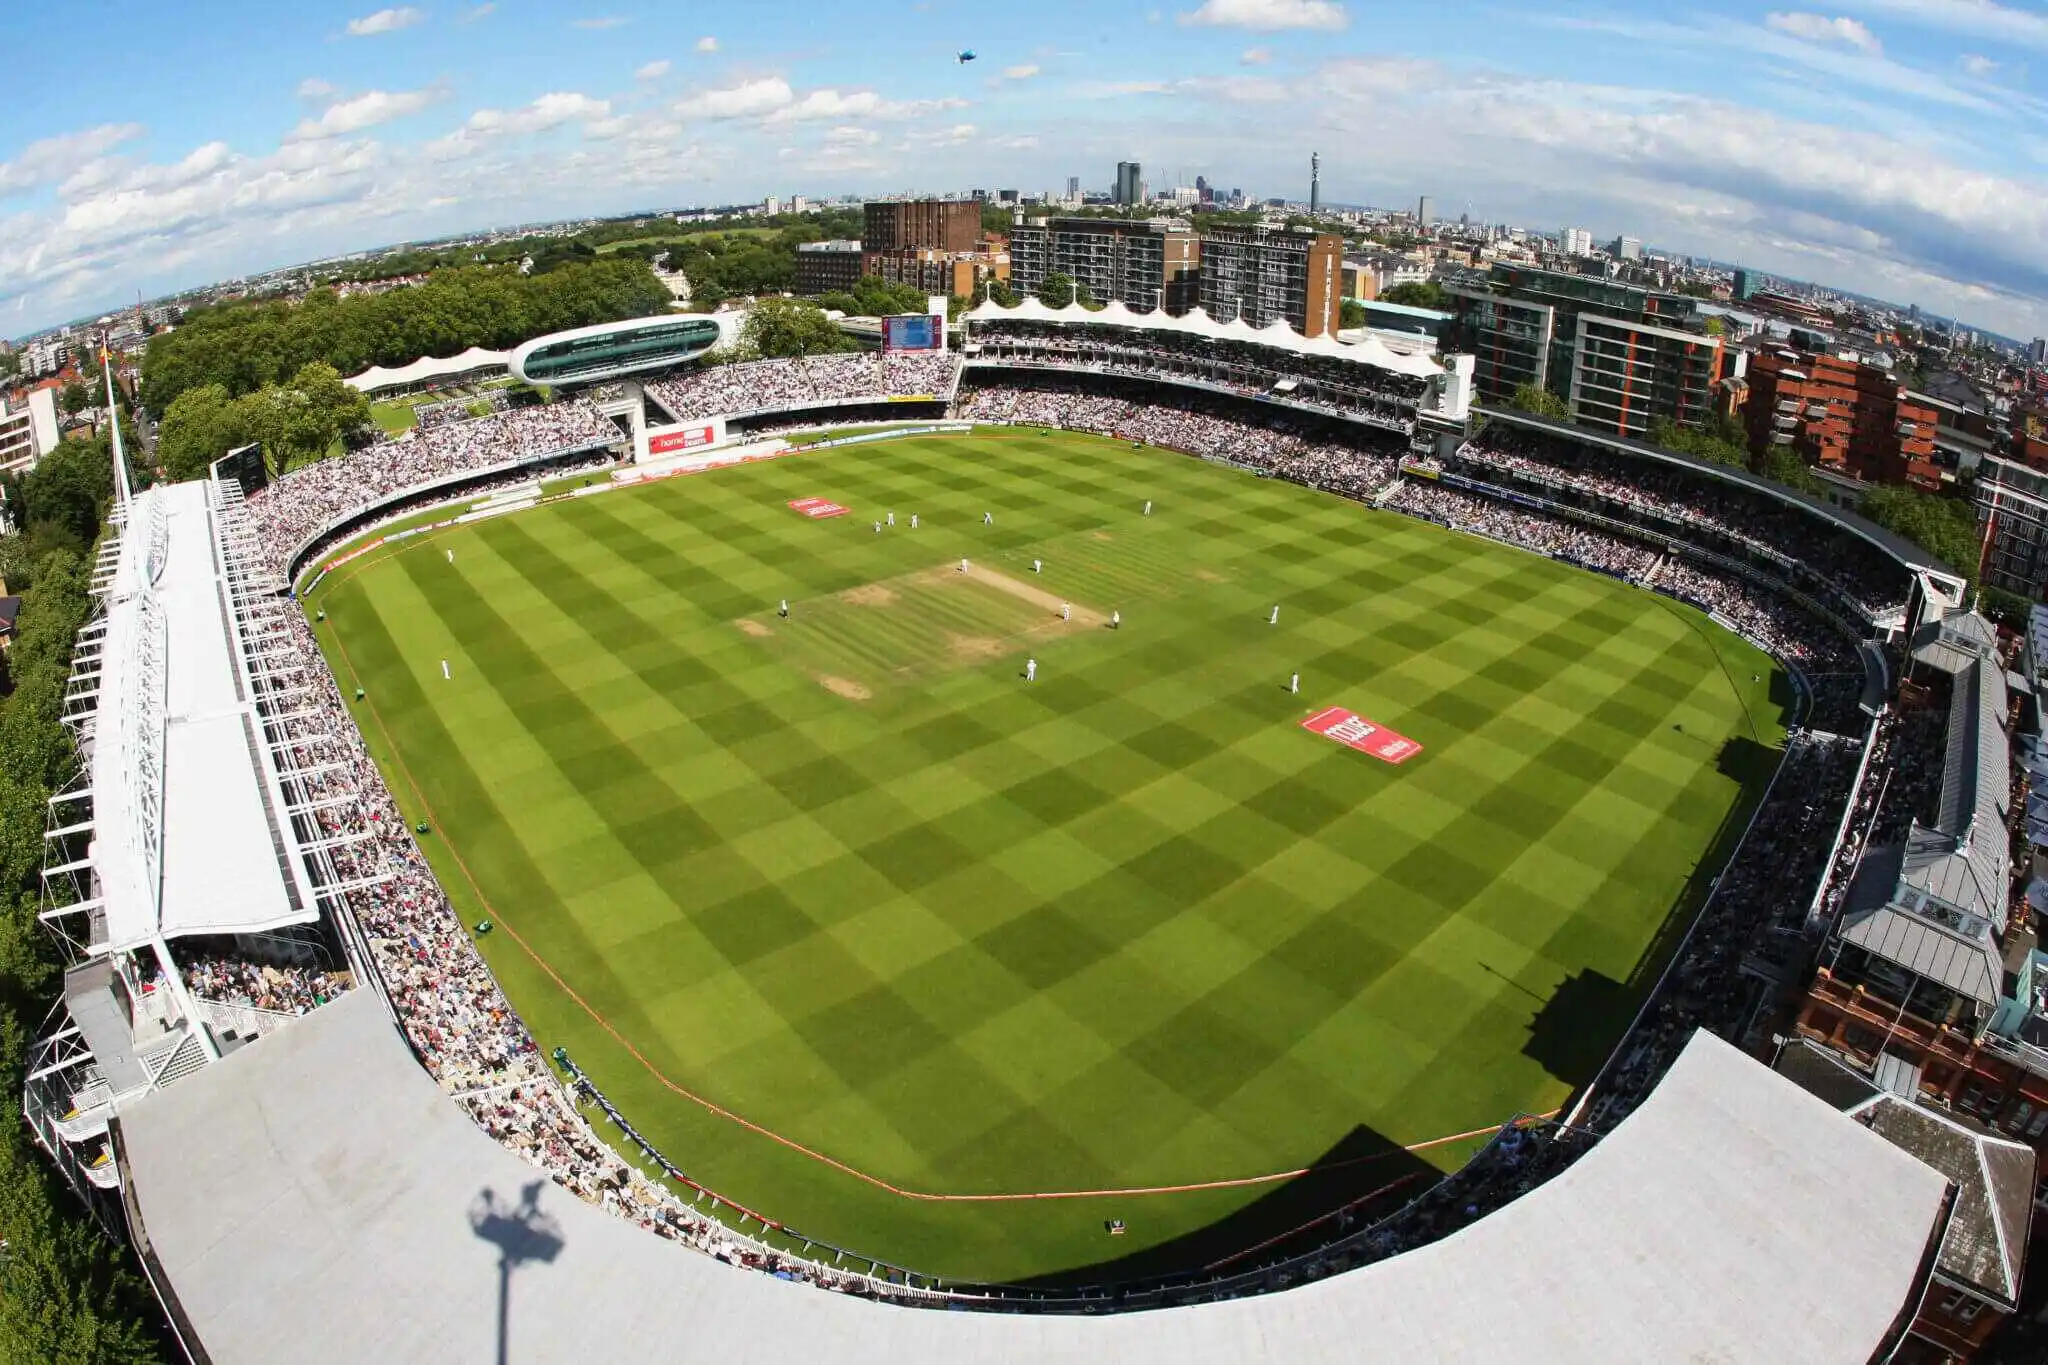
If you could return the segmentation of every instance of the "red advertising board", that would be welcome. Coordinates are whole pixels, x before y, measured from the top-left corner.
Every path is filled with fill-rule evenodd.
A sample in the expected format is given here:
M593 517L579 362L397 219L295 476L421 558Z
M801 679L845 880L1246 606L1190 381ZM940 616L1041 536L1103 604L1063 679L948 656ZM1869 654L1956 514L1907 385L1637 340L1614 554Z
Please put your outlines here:
M715 427L704 425L649 435L648 448L650 455L663 455L713 444L716 438Z
M789 502L788 507L811 519L821 519L845 515L849 510L834 502L819 498L804 498Z
M1421 751L1423 746L1416 742L1372 722L1346 708L1331 707L1302 721L1303 728L1390 763L1400 764Z

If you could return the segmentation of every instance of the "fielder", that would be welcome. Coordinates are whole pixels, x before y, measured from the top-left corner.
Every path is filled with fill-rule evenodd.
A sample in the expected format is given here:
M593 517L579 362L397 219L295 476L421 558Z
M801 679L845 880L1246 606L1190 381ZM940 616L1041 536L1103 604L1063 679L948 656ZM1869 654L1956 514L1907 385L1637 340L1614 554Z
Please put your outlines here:
M1035 558L1033 562L1033 569L1034 573L1042 573L1042 561Z
M451 564L454 562L454 556L452 548L446 550L447 562Z
M873 523L873 529L876 534L878 534L882 528L882 524L879 520Z
M912 514L910 520L910 529L918 529L918 514Z
M1112 629L1120 629L1120 623L1121 619L1119 610L1113 610L1110 620L1110 625Z
M890 527L894 527L896 523L893 511L886 513L886 524Z
M1298 694L1300 676L1297 672L1291 675L1290 688L1291 693Z
M779 616L784 619L787 619L789 615L789 605L786 599L781 599L779 603Z
M1277 604L1273 606L1269 619L1269 625L1277 625L1277 622L1280 608Z
M993 519L991 511L985 511L984 516L984 525L992 525Z
M446 659L442 659L441 664L444 680L450 680L451 676L449 663Z
M1144 505L1143 511L1143 515L1147 516L1151 515L1152 509L1152 500L1147 500Z
M1071 609L1070 604L1063 602L1061 608L1061 616L1063 621L1070 621L1071 617Z
M969 561L965 556L960 560L959 571L965 573L969 571Z
M1035 658L1028 658L1026 665L1026 676L1027 682L1035 682L1037 669L1037 664Z

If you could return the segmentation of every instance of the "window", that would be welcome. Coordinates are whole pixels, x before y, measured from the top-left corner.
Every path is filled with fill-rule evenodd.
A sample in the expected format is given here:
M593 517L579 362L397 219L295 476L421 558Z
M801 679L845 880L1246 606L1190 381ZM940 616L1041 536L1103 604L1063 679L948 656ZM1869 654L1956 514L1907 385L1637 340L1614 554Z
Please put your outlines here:
M2007 1131L2017 1133L2023 1128L2034 1113L2034 1107L2027 1100L2020 1100L2016 1106L2006 1124Z
M2026 1131L2025 1136L2031 1139L2040 1137L2048 1128L2048 1108L2044 1108L2034 1116Z

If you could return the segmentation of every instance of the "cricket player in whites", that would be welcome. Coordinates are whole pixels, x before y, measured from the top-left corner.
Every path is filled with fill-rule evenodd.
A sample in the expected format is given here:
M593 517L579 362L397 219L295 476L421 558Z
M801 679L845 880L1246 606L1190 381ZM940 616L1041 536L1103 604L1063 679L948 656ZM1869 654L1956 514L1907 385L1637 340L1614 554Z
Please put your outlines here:
M1035 658L1027 658L1025 675L1027 682L1035 682L1037 670L1037 664Z
M1277 625L1277 622L1280 609L1277 604L1273 606L1269 619L1269 625Z

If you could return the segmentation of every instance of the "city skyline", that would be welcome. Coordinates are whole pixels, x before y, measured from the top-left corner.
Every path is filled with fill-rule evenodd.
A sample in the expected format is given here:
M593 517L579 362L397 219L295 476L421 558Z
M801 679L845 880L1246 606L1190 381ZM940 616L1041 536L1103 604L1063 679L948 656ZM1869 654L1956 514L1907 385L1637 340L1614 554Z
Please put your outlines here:
M242 0L209 6L209 32L194 33L189 16L107 2L55 14L10 12L0 34L31 60L0 150L0 334L14 336L166 292L389 242L661 204L993 186L1106 189L1118 159L1305 201L1311 151L1321 151L1324 201L1407 206L1430 194L1438 214L1544 227L1561 221L1923 309L2016 338L2048 333L2048 274L2033 248L2048 237L2047 102L2033 93L2027 52L2048 49L2048 17L1984 0L1852 0L1812 12L1749 4L1715 17L1629 20L1592 5L1530 14L1457 3L1413 17L1324 0L1184 0L1177 6L1048 4L1024 14L970 14L948 3L816 10L794 51L773 17L726 8L506 3L407 7L323 3L283 15ZM54 60L69 34L103 20L142 61L105 74ZM971 43L981 61L962 67L949 54Z

